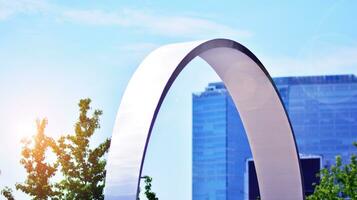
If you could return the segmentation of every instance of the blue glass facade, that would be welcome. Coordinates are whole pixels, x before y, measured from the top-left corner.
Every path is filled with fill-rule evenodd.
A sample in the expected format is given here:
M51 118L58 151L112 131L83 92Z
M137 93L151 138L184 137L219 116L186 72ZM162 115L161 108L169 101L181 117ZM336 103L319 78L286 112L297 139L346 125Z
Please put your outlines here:
M192 183L192 199L197 200L232 200L244 195L244 174L245 160L250 154L250 150L247 141L243 126L240 120L239 115L231 98L222 83L211 83L203 93L193 95L193 135L192 148L193 152Z
M333 163L336 155L341 155L344 160L348 160L350 155L357 152L352 145L352 141L357 141L357 78L353 75L337 75L333 76L315 76L274 78L277 87L291 120L300 153L307 154L322 155L323 166ZM221 199L228 200L244 198L244 172L246 159L251 157L248 142L238 113L227 91L222 83L210 83L203 93L193 95L193 148L192 156L193 160L192 195L192 200L202 200Z
M323 159L323 165L329 165L333 163L336 155L341 155L343 159L347 161L352 153L356 153L356 149L352 146L352 142L357 140L357 77L353 75L337 75L333 76L323 76L295 77L275 78L274 80L277 86L289 115L296 136L299 152L305 154L314 154L321 155Z

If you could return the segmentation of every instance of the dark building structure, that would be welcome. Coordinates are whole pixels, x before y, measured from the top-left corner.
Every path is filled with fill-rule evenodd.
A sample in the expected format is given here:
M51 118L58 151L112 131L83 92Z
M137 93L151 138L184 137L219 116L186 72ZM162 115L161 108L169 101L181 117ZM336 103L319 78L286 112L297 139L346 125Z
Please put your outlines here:
M192 200L225 200L242 199L247 196L244 186L244 175L247 159L252 158L244 129L238 113L232 100L223 83L210 83L202 93L193 94L193 106L192 171ZM357 141L357 78L353 75L332 75L328 76L310 76L273 78L276 86L291 120L300 154L321 156L322 166L333 164L336 155L341 155L343 160L347 161L352 153L357 153L352 144L353 141Z

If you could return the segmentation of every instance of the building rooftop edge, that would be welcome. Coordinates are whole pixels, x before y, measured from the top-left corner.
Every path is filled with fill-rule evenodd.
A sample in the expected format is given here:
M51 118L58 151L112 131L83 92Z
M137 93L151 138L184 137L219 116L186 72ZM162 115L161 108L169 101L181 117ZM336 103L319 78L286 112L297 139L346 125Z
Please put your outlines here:
M350 83L357 83L357 79L356 75L352 74L342 74L338 75L319 75L299 76L295 76L277 77L273 77L273 80L276 85L293 85L306 84L304 85L313 84L328 84L335 83L333 84ZM195 96L199 96L203 94L221 93L227 91L223 82L210 82L204 91L198 92L194 92L193 95Z

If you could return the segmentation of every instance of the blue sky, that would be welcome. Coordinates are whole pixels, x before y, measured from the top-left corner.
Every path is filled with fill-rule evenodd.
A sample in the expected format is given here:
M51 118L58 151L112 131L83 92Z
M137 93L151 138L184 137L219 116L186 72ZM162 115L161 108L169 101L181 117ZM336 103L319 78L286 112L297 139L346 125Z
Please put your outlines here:
M104 109L104 114L101 120L102 127L94 137L93 143L97 143L110 136L122 93L130 77L142 59L152 50L161 45L177 42L223 37L234 39L251 49L264 64L272 76L280 76L357 73L357 5L357 1L300 1L296 2L280 1L252 1L248 2L230 1L221 2L210 0L184 1L143 0L99 1L4 0L0 0L0 93L1 97L0 110L0 168L2 172L0 176L0 187L7 185L11 186L24 180L24 171L18 162L21 148L20 141L22 137L31 136L35 131L35 118L47 117L49 121L47 133L55 138L64 133L72 133L77 114L77 103L80 98L90 97L93 101L93 107ZM176 81L164 102L156 123L147 157L144 172L154 177L154 189L162 199L191 199L191 92L202 91L208 82L219 80L212 70L200 60L194 60ZM16 193L17 199L27 199L22 194Z

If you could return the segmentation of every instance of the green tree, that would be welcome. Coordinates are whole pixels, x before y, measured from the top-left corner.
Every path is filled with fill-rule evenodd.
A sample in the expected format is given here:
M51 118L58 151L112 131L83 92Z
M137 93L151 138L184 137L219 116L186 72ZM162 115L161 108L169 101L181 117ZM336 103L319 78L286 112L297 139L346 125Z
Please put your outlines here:
M77 199L100 200L104 199L103 191L106 172L105 169L106 161L103 156L108 152L111 140L107 139L96 147L92 149L90 147L90 138L99 127L100 129L99 118L102 114L102 110L95 110L90 118L87 116L90 109L91 99L83 99L78 103L80 112L78 120L75 125L75 134L73 135L62 136L58 141L56 152L58 161L64 179L58 183L57 187L63 192L61 198L68 200Z
M158 200L157 196L156 198L156 193L152 192L151 187L152 189L152 178L148 176L144 176L143 179L144 177L145 187L145 193L144 193L148 200Z
M22 151L22 157L20 162L24 167L27 173L27 177L24 183L16 183L16 189L21 191L29 195L35 200L45 200L49 198L55 199L58 194L58 192L54 190L54 185L50 182L50 178L54 176L57 168L57 164L53 163L49 163L45 161L46 150L55 148L55 143L53 139L45 135L45 128L47 124L47 119L37 120L37 134L31 139L23 140L22 142L24 145Z
M332 165L329 169L325 168L320 171L319 175L320 179L320 183L315 186L314 194L311 195L306 199L311 200L341 200L346 199L357 200L357 160L356 155L352 155L348 164L343 165L341 157L337 155L335 165ZM355 141L353 146L357 147L357 143Z
M5 187L5 188L1 190L1 195L2 195L8 200L15 200L15 199L12 193L12 189L8 187Z

